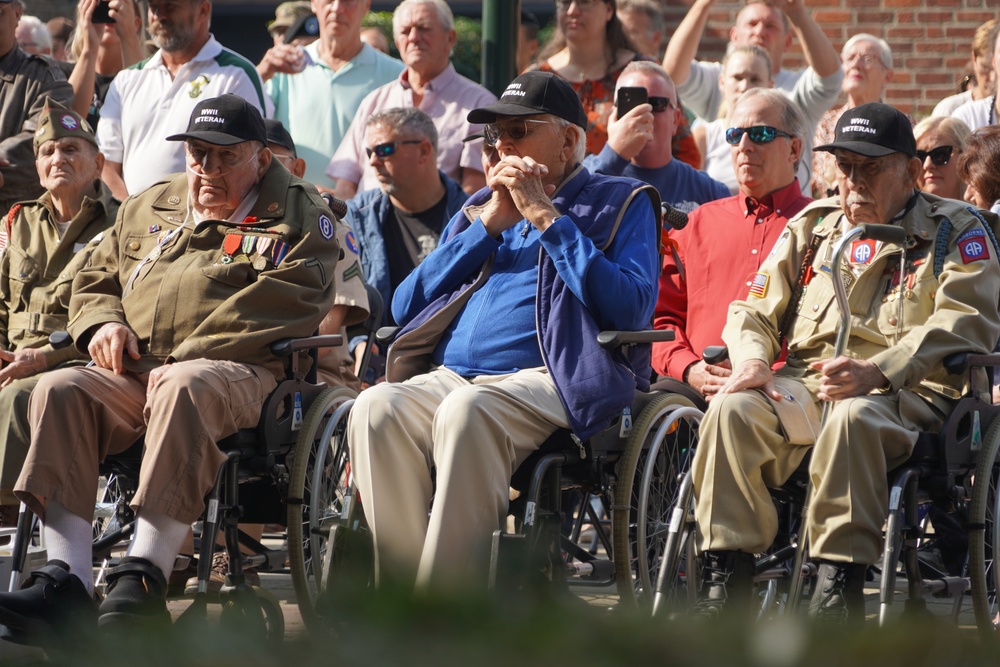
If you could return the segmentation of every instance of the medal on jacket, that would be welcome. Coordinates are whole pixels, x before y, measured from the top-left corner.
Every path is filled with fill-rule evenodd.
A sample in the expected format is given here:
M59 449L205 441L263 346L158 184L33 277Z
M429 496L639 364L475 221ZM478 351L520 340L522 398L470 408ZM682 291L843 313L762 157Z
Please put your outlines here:
M276 268L288 253L290 249L290 245L283 241L275 241L272 257Z
M256 251L258 255L264 255L270 247L274 239L270 237L262 236L257 237L256 247Z
M232 263L234 255L240 250L241 240L241 236L237 234L226 234L223 245L223 249L226 255L222 260L222 263L227 264Z
M256 239L256 237L249 235L244 235L242 241L242 253L248 256L253 253Z

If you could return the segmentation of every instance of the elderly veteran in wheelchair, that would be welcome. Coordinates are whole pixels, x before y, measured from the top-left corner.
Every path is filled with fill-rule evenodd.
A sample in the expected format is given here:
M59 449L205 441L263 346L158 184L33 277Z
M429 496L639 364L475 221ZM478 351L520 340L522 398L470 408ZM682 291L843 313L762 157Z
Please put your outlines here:
M580 165L585 149L586 114L571 86L551 73L529 72L514 79L496 104L469 112L470 122L485 123L485 141L498 150L501 159L489 172L488 185L448 222L441 244L402 282L393 299L393 316L403 327L387 354L387 382L362 391L349 417L348 434L354 475L374 539L378 582L451 592L485 588L490 536L507 514L509 478L519 464L557 429L570 429L583 439L606 427L632 400L638 384L644 390L650 377L649 349L614 354L598 347L595 336L603 329L640 329L648 327L655 302L658 269L657 204L640 181L593 175Z
M42 518L50 562L30 576L21 591L0 594L2 637L25 643L55 642L76 630L169 623L165 600L166 576L225 459L215 442L243 428L256 426L263 402L283 375L283 362L270 353L268 345L282 338L312 336L332 305L338 247L330 212L313 187L290 175L270 154L261 115L242 98L228 94L196 105L186 132L168 139L185 142L187 170L123 202L115 223L75 281L68 329L79 351L91 353L94 367L57 370L42 377L30 400L31 448L14 492ZM92 598L91 525L100 459L129 448L144 434L145 448L136 496L137 528L127 555L108 576L109 590L99 609Z
M813 489L805 522L810 552L820 568L809 613L826 622L859 622L864 620L863 588L866 570L879 556L888 501L887 472L907 460L921 431L938 431L955 400L960 397L966 379L946 373L942 359L955 352L989 352L1000 335L1000 266L992 230L976 211L960 203L920 192L914 187L921 168L910 123L903 113L882 103L869 103L847 111L838 122L833 143L815 148L834 153L839 173L839 197L816 201L790 222L756 277L746 299L732 303L724 333L734 371L711 404L701 426L693 473L703 584L692 614L713 616L750 613L754 554L765 552L775 537L778 516L767 488L782 486L812 448L809 474ZM832 247L840 236L859 223L895 224L906 229L905 264L900 272L902 247L869 240L855 240L839 276L831 276ZM832 358L840 319L832 280L845 282L854 324L844 355ZM786 366L774 373L770 368L785 342L788 352ZM820 410L824 401L830 405L821 428Z
M0 438L0 528L16 524L18 501L12 493L30 444L30 426L28 422L28 397L43 373L49 369L85 363L84 358L76 349L54 350L47 339L51 333L66 329L72 281L77 272L87 264L94 249L114 220L119 205L99 179L104 160L91 127L80 115L50 100L40 116L33 143L39 180L46 191L38 200L16 203L0 225L0 233L6 246L0 259Z

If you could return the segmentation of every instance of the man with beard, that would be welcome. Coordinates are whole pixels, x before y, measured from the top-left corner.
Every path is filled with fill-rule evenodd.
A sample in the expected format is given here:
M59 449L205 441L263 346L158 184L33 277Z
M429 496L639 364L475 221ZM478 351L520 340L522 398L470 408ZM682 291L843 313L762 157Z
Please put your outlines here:
M183 145L165 140L167 136L183 131L193 108L200 102L229 92L243 97L266 116L270 115L272 106L253 64L234 52L221 46L210 33L211 0L150 0L148 7L148 31L159 49L152 57L118 74L110 89L101 112L97 133L100 146L107 159L102 176L116 198L123 200L129 195L141 192L169 174L185 170Z

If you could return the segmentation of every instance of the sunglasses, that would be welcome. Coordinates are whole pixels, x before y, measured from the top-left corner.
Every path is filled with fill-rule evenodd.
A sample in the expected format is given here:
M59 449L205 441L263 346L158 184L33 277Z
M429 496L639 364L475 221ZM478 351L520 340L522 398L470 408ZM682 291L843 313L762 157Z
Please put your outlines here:
M916 150L916 156L923 164L929 156L934 165L940 166L944 166L948 164L952 155L954 147L950 145L943 145L928 151Z
M528 123L541 124L549 124L553 121L534 119L514 119L505 121L503 125L496 123L492 123L484 125L484 143L489 146L494 147L501 137L506 134L510 140L515 141L523 139L528 133Z
M730 145L735 146L739 144L744 134L747 134L752 142L756 144L767 144L779 137L793 138L793 135L776 128L769 126L762 125L745 128L737 127L727 129L725 135L726 142Z
M366 155L369 159L374 154L381 159L387 158L395 154L399 145L411 144L412 145L422 143L422 140L405 140L401 141L389 142L378 144L371 148L367 147L365 149Z
M673 107L673 104L669 97L654 97L648 97L648 103L651 104L653 113L662 113Z

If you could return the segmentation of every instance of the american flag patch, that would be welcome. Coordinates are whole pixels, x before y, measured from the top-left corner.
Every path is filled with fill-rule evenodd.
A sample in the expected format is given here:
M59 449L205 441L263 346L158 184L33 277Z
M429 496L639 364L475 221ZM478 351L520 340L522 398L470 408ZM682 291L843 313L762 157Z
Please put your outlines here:
M990 255L984 230L978 228L969 231L959 237L957 244L961 254L964 264L976 261L989 259Z
M766 296L769 280L769 275L762 273L756 273L750 287L749 293L751 296L755 296L759 298L763 298Z

